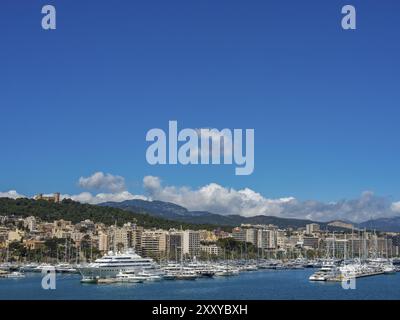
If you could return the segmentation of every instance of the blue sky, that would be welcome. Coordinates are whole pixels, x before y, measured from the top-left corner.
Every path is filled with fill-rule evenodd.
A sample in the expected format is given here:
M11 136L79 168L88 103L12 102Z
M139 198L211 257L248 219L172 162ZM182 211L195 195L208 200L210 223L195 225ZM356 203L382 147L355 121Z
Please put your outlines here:
M143 193L142 180L144 176L157 176L170 185L198 188L212 182L237 189L250 188L269 198L292 197L302 200L334 201L359 197L366 189L394 200L400 199L399 140L400 57L398 1L265 1L69 1L3 0L0 5L0 93L1 123L0 192L14 189L23 194L59 191L73 195L82 191L77 181L98 171L123 176L128 190L133 193ZM145 158L147 144L144 137L149 129L159 127L167 130L168 120L177 120L180 128L255 128L255 172L250 176L235 176L233 166L149 166ZM341 30L341 7L349 2L357 8L357 31ZM57 31L41 30L41 6L48 3L55 5L57 12Z

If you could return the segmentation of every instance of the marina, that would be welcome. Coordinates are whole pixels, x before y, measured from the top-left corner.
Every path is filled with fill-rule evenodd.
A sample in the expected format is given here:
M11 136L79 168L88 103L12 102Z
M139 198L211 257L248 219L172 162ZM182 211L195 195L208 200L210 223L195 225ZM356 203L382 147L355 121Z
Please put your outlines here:
M164 280L195 280L201 278L233 277L245 273L250 273L258 271L301 270L306 269L314 271L308 277L308 281L318 281L339 282L344 280L381 275L390 275L400 271L397 260L380 258L343 260L333 259L324 259L310 260L299 258L292 260L275 260L271 259L210 261L199 261L195 259L191 261L171 262L167 261L159 263L150 258L143 258L132 250L128 249L124 252L109 252L100 258L91 263L80 265L74 265L66 263L60 263L55 265L45 264L36 265L31 263L23 265L5 264L1 265L0 272L0 278L21 278L30 273L39 273L43 274L52 271L59 274L80 274L80 283L106 284L122 282L127 283L158 282Z
M98 285L80 282L81 277L77 274L57 274L56 290L43 290L41 286L42 277L37 273L27 273L25 278L16 279L6 278L0 279L0 299L24 299L35 300L48 299L53 300L63 299L72 300L81 299L156 300L200 300L221 299L225 300L236 299L240 300L257 299L272 300L276 299L305 300L311 299L336 300L354 299L358 300L373 299L400 299L400 277L398 273L390 276L384 274L357 279L356 290L344 290L339 282L318 282L308 281L309 276L316 271L310 268L302 269L283 269L279 270L263 269L252 272L241 272L238 276L226 277L204 277L198 278L194 281L165 281L135 283L127 282L114 282L111 278Z

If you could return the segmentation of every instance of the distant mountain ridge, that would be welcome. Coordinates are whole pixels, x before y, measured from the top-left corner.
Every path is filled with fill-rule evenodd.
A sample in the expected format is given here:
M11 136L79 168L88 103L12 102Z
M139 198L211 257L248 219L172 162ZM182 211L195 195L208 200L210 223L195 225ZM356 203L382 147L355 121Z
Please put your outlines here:
M297 228L304 227L308 224L313 223L318 223L322 229L339 230L342 228L328 226L328 222L319 222L303 219L283 218L272 216L266 216L262 215L250 217L246 217L238 215L223 215L212 213L205 211L189 211L188 209L173 203L158 201L150 201L136 199L120 202L107 202L99 204L101 206L105 206L122 209L128 211L142 213L146 213L158 217L171 220L180 221L187 223L199 224L210 223L217 225L234 227L243 224L271 224L276 225L281 228L286 228L290 227Z
M398 217L383 218L373 219L357 224L357 227L362 229L365 228L371 230L383 231L390 232L400 232L400 216L396 216Z

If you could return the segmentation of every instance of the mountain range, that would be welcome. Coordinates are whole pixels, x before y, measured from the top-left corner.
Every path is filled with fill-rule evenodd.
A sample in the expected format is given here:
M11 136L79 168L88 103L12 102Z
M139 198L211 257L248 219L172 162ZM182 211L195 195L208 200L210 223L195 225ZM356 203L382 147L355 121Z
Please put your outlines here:
M390 232L400 232L400 216L397 217L383 218L374 219L363 222L356 225L359 228L363 229L365 228L371 230L383 231Z
M243 224L272 224L277 226L280 228L297 228L304 227L308 224L313 223L318 223L322 229L335 230L343 230L343 228L329 226L327 222L318 222L304 219L286 218L282 218L273 216L257 215L259 216L246 217L238 215L223 215L212 213L205 211L190 211L186 208L173 203L158 201L149 201L136 199L119 202L107 202L99 204L101 206L105 206L122 209L128 211L139 213L145 213L153 216L171 220L194 224L211 224L223 226L229 226L234 227Z
M227 226L239 226L242 224L271 224L276 225L281 228L286 228L291 227L296 228L303 227L307 224L314 223L318 223L323 230L343 230L343 228L330 226L328 222L321 222L304 219L288 218L284 218L273 216L257 215L259 216L246 217L238 215L222 215L204 211L190 211L186 208L173 203L160 201L151 201L135 199L121 202L105 202L98 205L122 209L126 211L149 214L149 215L166 219L188 223L197 224L207 224L211 223L216 225ZM400 232L400 216L398 217L372 219L361 223L354 223L350 221L344 221L342 222L353 224L355 228L392 232Z

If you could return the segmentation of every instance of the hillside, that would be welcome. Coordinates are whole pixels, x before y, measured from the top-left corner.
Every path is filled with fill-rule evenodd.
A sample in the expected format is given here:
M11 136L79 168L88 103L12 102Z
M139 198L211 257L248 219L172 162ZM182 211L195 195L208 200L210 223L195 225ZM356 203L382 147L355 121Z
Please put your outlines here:
M182 221L179 222L152 216L148 214L122 210L122 209L85 204L66 199L59 203L53 203L45 201L36 201L32 199L23 198L19 199L0 198L0 215L8 216L13 215L25 217L34 216L39 218L44 221L51 221L61 219L68 220L73 223L77 223L83 220L88 219L98 223L103 223L107 225L111 225L116 223L119 225L129 222L135 223L146 228L160 228L164 229L175 228L194 229L192 230L205 229L212 230L219 227L209 223L197 224L186 223Z
M358 224L358 227L362 229L365 228L372 230L391 232L400 232L400 217L393 217L389 218L381 218L369 220L362 223Z

